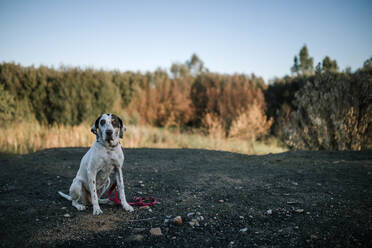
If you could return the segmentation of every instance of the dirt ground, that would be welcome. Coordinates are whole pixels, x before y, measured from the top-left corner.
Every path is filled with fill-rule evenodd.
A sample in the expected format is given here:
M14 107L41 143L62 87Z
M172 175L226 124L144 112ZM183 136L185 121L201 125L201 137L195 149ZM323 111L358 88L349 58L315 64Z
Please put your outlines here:
M148 209L136 207L133 213L126 212L117 205L102 205L103 215L93 216L91 207L80 213L56 193L59 189L67 193L86 148L69 148L65 149L50 149L22 156L0 155L0 247L193 247L372 247L372 151L354 152L313 152L297 151L259 156L251 156L217 151L178 149L125 149L124 179L128 201L134 196L154 196L161 203ZM177 216L182 217L182 224L177 224L172 220ZM158 235L151 233L152 228L160 228Z

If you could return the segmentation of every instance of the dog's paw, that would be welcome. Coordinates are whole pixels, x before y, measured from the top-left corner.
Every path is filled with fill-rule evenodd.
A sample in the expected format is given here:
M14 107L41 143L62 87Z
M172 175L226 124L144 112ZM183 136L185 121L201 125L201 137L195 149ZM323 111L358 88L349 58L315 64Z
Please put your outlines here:
M78 211L82 211L86 209L86 206L83 205L73 201L72 203L72 207L73 205Z
M93 207L93 215L99 215L103 213L103 211L99 208L101 207Z
M76 206L77 210L82 211L84 211L86 208L86 206L80 204Z
M128 204L124 204L123 207L126 211L133 212L134 211L133 207Z

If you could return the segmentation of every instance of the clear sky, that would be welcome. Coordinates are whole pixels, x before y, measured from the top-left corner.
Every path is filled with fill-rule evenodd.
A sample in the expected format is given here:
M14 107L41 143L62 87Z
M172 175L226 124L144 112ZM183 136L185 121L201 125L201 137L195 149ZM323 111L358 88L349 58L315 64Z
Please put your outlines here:
M125 70L140 71L152 71L159 67L168 69L173 62L185 62L195 52L211 71L223 73L254 73L266 80L290 74L293 58L299 51L303 45L307 44L310 55L314 57L315 65L327 55L336 60L342 70L348 65L355 69L361 67L364 61L372 56L372 1L349 0L345 1L283 1L279 0L245 1L189 1L163 1L159 0L137 1L16 1L0 0L0 61L15 62L25 66L42 64L57 67L61 65Z

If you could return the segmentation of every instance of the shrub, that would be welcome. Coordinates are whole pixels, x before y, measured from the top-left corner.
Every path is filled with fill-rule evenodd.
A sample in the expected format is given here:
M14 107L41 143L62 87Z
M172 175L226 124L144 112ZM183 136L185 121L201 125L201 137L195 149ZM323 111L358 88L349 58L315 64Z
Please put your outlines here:
M304 86L307 81L313 81L315 76L305 76L301 75L294 77L286 76L283 78L276 78L273 83L268 86L264 93L267 106L266 113L268 117L274 119L273 125L271 127L271 133L278 137L282 137L282 125L289 120L289 115L292 111L297 109L296 105L294 104L295 94Z
M216 139L222 139L226 137L226 132L224 127L223 126L223 121L215 114L211 113L207 113L204 117L202 121L203 127L207 130L207 134L212 137Z
M246 139L252 142L261 137L267 134L273 122L273 120L271 117L268 121L264 112L263 106L257 103L254 103L246 110L241 111L237 118L232 122L229 132L229 136L242 139Z
M14 97L7 91L5 90L3 85L0 84L0 121L1 123L5 123L13 119L15 114L16 108Z
M354 75L335 73L323 73L317 72L314 81L308 81L303 88L298 91L295 96L295 104L297 109L290 114L290 118L286 125L283 125L283 132L286 139L286 143L290 146L297 149L316 149L343 150L347 149L356 150L366 149L368 145L368 130L371 130L372 116L372 106L371 102L372 90L372 70L362 70Z

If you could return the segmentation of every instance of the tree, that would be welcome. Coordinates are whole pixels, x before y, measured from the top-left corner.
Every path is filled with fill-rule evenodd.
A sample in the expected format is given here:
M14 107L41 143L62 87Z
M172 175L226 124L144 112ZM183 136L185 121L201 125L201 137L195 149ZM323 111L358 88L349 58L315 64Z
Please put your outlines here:
M190 59L191 60L186 61L186 65L189 69L189 70L194 77L202 72L203 72L204 68L204 64L202 60L195 54L193 54Z
M300 61L300 65L301 71L303 75L308 75L313 74L314 70L313 65L314 62L312 57L309 57L309 54L308 49L306 45L304 45L300 51L299 55Z
M366 68L372 68L372 57L368 59L363 63L363 67Z
M337 72L339 68L338 67L336 60L330 60L332 59L328 56L327 56L323 59L322 64L322 71L327 72Z
M296 55L294 58L294 64L291 69L291 72L294 74L298 75L298 74L300 70L300 66L298 62L298 58Z
M171 66L170 70L173 76L173 78L183 78L189 75L189 67L187 65L178 63L173 63Z

